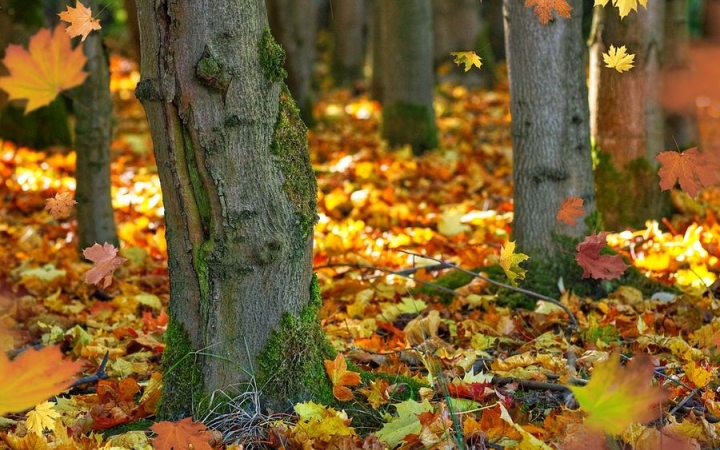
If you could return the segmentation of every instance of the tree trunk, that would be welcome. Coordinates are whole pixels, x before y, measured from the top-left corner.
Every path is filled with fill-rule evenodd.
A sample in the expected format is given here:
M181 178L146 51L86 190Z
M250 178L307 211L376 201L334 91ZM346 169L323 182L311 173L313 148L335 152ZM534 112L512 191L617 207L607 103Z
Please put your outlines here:
M557 233L578 237L585 233L586 227L582 220L571 227L556 220L556 214L564 199L570 196L581 197L584 201L584 209L588 215L596 209L589 132L588 108L584 64L584 46L582 38L582 4L580 0L569 1L572 8L572 19L556 18L545 25L540 24L533 10L514 0L505 0L504 6L507 56L510 87L513 148L514 214L513 233L520 251L539 258L550 257L560 250L552 241L552 234Z
M136 92L148 115L165 205L170 279L170 321L166 335L164 390L160 416L177 417L207 410L208 395L220 389L231 395L252 385L261 390L265 406L286 411L293 403L315 397L329 402L332 397L321 361L331 353L316 315L320 300L311 272L312 231L316 218L316 182L309 159L306 131L284 82L283 53L270 34L264 0L218 0L211 2L160 0L139 0L137 4L141 34L141 79Z
M666 0L666 5L664 29L663 72L669 73L688 70L691 64L690 57L689 5L687 0ZM665 149L672 149L681 150L687 148L698 141L697 126L693 113L685 111L679 111L665 110L665 138L664 145ZM669 89L668 85L663 85L663 89Z
M383 72L383 54L384 40L382 32L383 10L383 2L386 0L370 0L369 40L370 44L371 66L370 97L378 102L383 103L383 92L384 94L383 81L384 77Z
M286 67L288 74L286 82L294 99L299 106L302 118L309 126L313 124L312 107L313 100L312 83L313 67L315 60L315 51L318 21L318 9L315 0L266 0L272 32L283 47L286 54Z
M434 74L432 62L432 12L430 0L386 0L383 5L382 24L384 43L383 50L383 90L382 136L392 145L410 144L416 154L437 146L438 141L433 102Z
M89 247L96 243L102 244L106 242L118 246L118 240L112 204L110 163L111 159L112 121L112 100L109 85L109 65L99 32L95 32L88 35L83 45L87 61L85 69L89 74L85 82L73 91L73 101L76 118L75 131L75 146L77 154L76 169L76 191L79 250ZM98 5L96 0L90 4L93 11L97 11Z
M657 166L655 156L664 150L664 115L658 101L663 40L664 2L650 2L647 9L641 7L621 20L616 7L595 8L590 54L590 95L591 131L599 151L607 155L598 168L598 208L602 213L608 228L643 227L646 219L659 218L667 211L667 196L663 195L656 180ZM602 54L608 51L611 44L616 46L625 45L629 53L635 53L635 68L623 73L605 67Z
M330 11L331 15L330 20L334 38L333 62L332 67L333 77L337 85L347 85L364 78L363 73L365 50L365 34L367 18L365 0L341 0L336 2L332 2Z
M704 4L703 21L703 37L707 40L712 41L716 43L720 42L720 0L705 0Z

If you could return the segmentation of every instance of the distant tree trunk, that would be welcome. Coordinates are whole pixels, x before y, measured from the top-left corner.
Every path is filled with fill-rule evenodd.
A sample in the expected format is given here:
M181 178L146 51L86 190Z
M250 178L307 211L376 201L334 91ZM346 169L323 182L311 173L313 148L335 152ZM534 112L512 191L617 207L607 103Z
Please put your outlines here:
M286 82L292 95L300 109L301 115L306 124L310 126L314 123L312 112L313 95L312 86L313 67L315 60L318 20L318 9L315 0L266 0L271 29L286 52L286 67L288 74Z
M533 10L516 0L505 0L504 7L506 38L506 51L509 74L512 122L513 154L514 210L513 235L519 250L542 261L560 251L551 239L554 233L579 237L585 233L586 227L581 219L573 228L556 220L556 214L565 198L572 196L583 198L585 211L589 214L595 212L595 200L590 143L586 79L583 61L585 49L582 38L582 4L580 0L571 0L572 19L556 18L545 25L540 24Z
M591 132L600 151L608 155L602 162L596 175L598 182L598 205L608 228L643 227L646 220L661 217L668 209L668 197L661 193L657 180L657 162L654 157L664 149L664 115L658 100L663 43L664 1L648 2L648 10L642 7L620 20L616 7L595 8L590 55L590 94ZM611 44L616 46L625 45L629 53L635 53L635 68L623 73L605 67L602 54L608 51Z
M688 70L690 63L690 41L689 18L689 5L687 0L666 0L664 31L663 72L668 72ZM665 138L664 145L665 149L684 149L698 141L697 129L693 114L689 111L666 111L665 118ZM663 86L665 90L669 86Z
M137 10L135 0L123 0L123 5L127 15L127 26L130 36L130 54L135 60L139 62L140 58L139 26L137 20Z
M383 14L383 2L386 0L370 0L369 40L370 44L371 66L372 70L370 84L370 94L371 98L383 104L383 77L383 50L384 42L382 30Z
M505 50L506 52L503 12L503 0L486 0L482 6L482 14L488 26L488 40L496 61L501 61L506 60Z
M708 40L713 41L716 43L720 42L720 0L705 0L704 4L703 21L703 37Z
M340 0L331 2L330 15L330 23L333 31L334 41L333 59L332 68L333 77L337 85L347 85L364 78L363 71L366 48L367 6L365 0Z
M382 49L383 53L383 93L382 136L392 145L410 144L416 154L437 146L438 141L433 102L434 74L432 62L432 12L430 0L385 0L383 5L382 24L384 45Z
M111 160L112 120L112 100L109 85L109 64L99 33L94 31L88 35L83 45L87 61L85 69L89 74L85 82L73 91L73 101L76 118L75 131L75 146L77 154L76 169L76 192L79 247L81 250L96 243L102 244L106 242L118 246L118 240L112 205L110 164ZM97 11L98 3L94 0L90 4L93 11Z
M319 292L312 276L312 231L316 218L316 182L308 154L306 131L284 82L283 51L270 34L264 0L216 0L209 2L162 0L137 0L142 45L141 80L136 89L149 120L163 194L167 232L170 285L170 315L163 358L163 396L159 416L173 418L194 414L197 418L208 408L208 395L221 388L226 395L260 388L265 406L283 412L297 402L318 397L333 398L322 361L333 354L318 321Z

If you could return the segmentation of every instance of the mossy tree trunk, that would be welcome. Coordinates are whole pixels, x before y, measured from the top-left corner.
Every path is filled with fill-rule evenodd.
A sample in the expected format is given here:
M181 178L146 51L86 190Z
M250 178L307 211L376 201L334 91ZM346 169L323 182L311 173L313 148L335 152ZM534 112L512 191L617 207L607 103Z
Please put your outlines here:
M89 247L96 243L102 244L106 242L118 246L118 239L112 204L110 167L111 161L112 117L112 101L109 84L109 64L99 33L90 33L83 44L87 61L85 69L89 74L85 82L73 91L73 104L76 116L75 133L75 146L77 154L76 169L76 192L79 250ZM95 12L99 10L97 0L89 4Z
M220 389L230 394L244 390L254 379L267 406L285 411L292 403L329 392L321 360L331 354L316 316L320 298L311 273L313 225L316 219L316 183L307 148L306 128L284 83L283 52L270 35L264 0L218 0L211 2L160 0L137 0L141 40L141 80L136 90L149 120L163 194L167 232L170 282L170 321L166 335L164 391L160 414L163 418L197 414L207 407L207 395Z
M383 102L382 123L382 137L392 145L410 144L416 154L437 146L438 142L437 130L433 105L434 73L432 61L432 9L430 0L384 0L381 13L383 44L381 49L383 65L382 98Z
M568 3L573 7L570 19L556 17L545 25L541 24L532 9L515 0L505 0L504 9L512 120L514 203L513 234L519 250L541 260L561 250L552 240L553 233L580 237L587 229L582 220L571 227L556 220L556 214L564 199L570 196L583 198L586 215L595 212L595 200L589 130L587 91L583 61L585 49L582 37L582 1L573 0Z
M590 95L591 129L598 150L609 155L609 165L600 165L597 173L598 206L609 229L621 229L625 227L643 227L646 220L660 217L667 211L668 197L662 194L657 181L657 162L654 157L664 149L664 115L658 100L663 45L664 1L648 2L647 9L642 7L621 19L616 7L595 7L590 42ZM634 67L623 74L605 67L602 54L609 51L610 45L625 45L628 52L635 54Z

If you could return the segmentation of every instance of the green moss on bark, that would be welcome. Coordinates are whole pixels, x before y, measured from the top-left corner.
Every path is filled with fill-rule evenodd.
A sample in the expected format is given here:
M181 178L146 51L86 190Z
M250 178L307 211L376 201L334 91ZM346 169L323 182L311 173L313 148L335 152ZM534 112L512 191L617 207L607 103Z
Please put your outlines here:
M287 76L287 72L283 67L285 60L285 53L283 48L275 41L269 28L266 27L260 40L260 63L266 77L271 82L278 82L284 80Z
M411 144L414 154L420 154L429 149L437 147L438 143L438 137L433 108L423 105L404 103L398 103L384 108L382 115L382 136L389 141L391 145Z

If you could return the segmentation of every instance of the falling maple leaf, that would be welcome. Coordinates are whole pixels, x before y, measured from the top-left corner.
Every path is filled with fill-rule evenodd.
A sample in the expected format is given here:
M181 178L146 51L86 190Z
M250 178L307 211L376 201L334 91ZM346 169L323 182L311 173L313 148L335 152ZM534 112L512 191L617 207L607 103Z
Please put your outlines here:
M514 254L516 243L511 241L502 247L499 262L500 265L513 286L517 286L517 279L523 279L525 276L526 270L521 268L518 264L530 258L527 254L520 253Z
M572 8L567 2L566 0L526 0L525 7L535 7L535 12L541 24L546 25L552 18L552 13L554 9L558 16L566 18L570 18L570 12Z
M607 232L601 232L599 235L594 232L582 242L576 246L578 253L576 256L576 261L584 270L582 278L608 279L608 280L616 278L622 274L628 266L623 260L621 255L609 255L605 254L601 255L600 252L607 244Z
M611 44L608 53L603 53L603 59L605 63L605 67L608 68L614 69L621 73L632 69L635 55L633 54L628 54L624 45L617 48Z
M210 436L207 432L208 430L205 425L199 422L193 422L192 418L187 417L177 422L170 422L166 421L155 423L150 429L158 435L153 442L153 448L156 450L176 450L192 448L195 450L213 450L209 443Z
M76 2L76 9L68 5L67 10L58 14L61 20L62 20L71 24L67 27L65 31L72 38L82 36L81 42L83 43L89 33L94 30L100 30L101 26L99 20L92 17L91 8L87 7L78 1Z
M54 197L47 199L45 209L48 210L55 220L68 217L73 207L77 202L72 198L70 193L65 192L63 193L57 193Z
M324 363L327 373L333 385L333 396L340 401L348 401L353 399L353 395L351 391L347 386L352 386L360 384L361 380L358 373L347 370L347 364L343 354L338 354L333 361L325 360Z
M466 72L470 70L475 65L478 69L481 68L482 64L480 57L473 51L468 51L466 52L452 52L451 55L455 57L454 62L458 65L464 64L465 66L464 71Z
M576 197L567 197L563 202L556 216L556 219L565 223L571 226L575 226L576 219L584 215L583 203L583 199Z
M32 407L63 391L72 384L71 378L81 369L82 363L63 359L62 353L57 345L37 350L31 349L23 353L11 362L7 357L4 352L0 352L0 416L11 412L18 412Z
M59 25L52 31L43 28L30 38L28 47L29 51L18 45L11 44L7 47L3 63L10 72L10 76L0 77L0 88L8 93L10 99L28 99L25 114L52 102L61 91L77 86L83 83L88 74L82 71L86 58L81 48L71 49L71 39L65 34L61 32L63 25Z
M61 417L60 413L53 409L56 403L45 401L35 406L34 409L26 414L27 418L26 422L28 430L42 436L44 430L47 429L53 430L57 418Z
M631 10L637 10L638 1L643 7L647 7L647 0L616 0L612 0L612 5L618 7L620 17L623 18L628 15ZM594 6L606 6L609 0L595 0Z
M103 246L97 243L83 250L83 256L89 260L94 262L96 265L85 274L85 282L89 284L98 284L103 281L103 288L107 288L111 284L114 271L128 259L117 256L118 249L106 242Z
M596 363L589 383L583 387L570 387L582 410L589 414L585 423L588 428L613 435L618 435L630 424L636 422L644 422L652 420L660 414L652 408L668 399L669 393L662 388L651 385L654 367L649 357L643 354L635 356L630 364L624 367L620 366L620 357L619 353L614 353L607 360Z
M672 151L662 152L655 157L662 165L658 172L660 179L660 186L662 190L667 190L673 187L677 180L682 190L692 197L696 197L702 188L712 185L718 182L718 176L713 170L713 166L699 150L696 146L685 150L681 153Z

